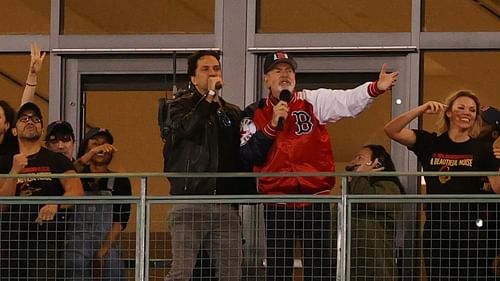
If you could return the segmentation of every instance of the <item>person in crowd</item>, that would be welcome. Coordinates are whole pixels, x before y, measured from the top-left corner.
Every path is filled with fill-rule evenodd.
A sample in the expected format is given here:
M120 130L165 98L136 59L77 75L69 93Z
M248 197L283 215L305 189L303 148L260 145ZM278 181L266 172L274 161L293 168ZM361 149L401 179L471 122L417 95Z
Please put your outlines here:
M2 221L2 235L9 235L1 238L10 241L7 258L8 262L7 270L2 269L2 278L10 279L56 280L58 250L62 247L65 231L67 227L65 210L73 206L68 204L47 203L49 204L33 204L1 205L2 209L9 215L9 221ZM16 117L15 126L12 132L17 138L19 143L19 152L12 157L7 155L0 157L0 173L14 175L30 173L36 176L29 178L8 178L0 180L0 196L79 196L84 195L80 179L76 178L65 178L61 179L44 177L53 173L64 173L71 174L76 172L68 159L60 154L51 152L40 145L43 123L41 111L35 104L29 102L20 107Z
M346 90L319 89L297 91L295 79L297 64L290 54L281 51L266 55L264 63L264 84L269 90L269 96L245 109L247 117L242 120L241 155L246 165L252 165L255 172L335 172L334 159L326 124L334 122L346 117L355 117L368 107L377 97L396 84L398 72L386 73L387 64L383 65L377 81L363 84L354 89ZM330 246L330 205L325 203L312 204L306 203L290 203L286 204L265 204L265 218L267 238L267 271L269 280L293 280L294 251L296 240L301 241L305 280L329 280L335 276L335 261L331 259ZM303 194L328 195L334 185L335 177L261 177L258 182L258 191L262 194Z
M219 91L223 84L219 53L211 51L200 51L191 55L188 60L188 71L192 92L183 95L171 104L171 131L164 148L164 171L169 172L235 172L244 170L239 151L240 123L242 112L238 107L225 101L220 95ZM165 280L180 280L187 281L191 279L199 250L206 250L216 269L216 277L219 281L240 280L242 273L242 231L237 207L233 204L193 204L175 204L170 211L169 223L172 240L172 266ZM250 193L250 185L238 178L172 178L170 180L170 194L174 196L181 195L214 195Z
M12 133L11 129L11 125L14 125L15 115L15 111L5 100L0 100L0 155L8 155L13 156L18 150L18 143L16 138Z
M427 194L478 194L483 192L483 182L480 176L460 176L459 172L478 171L499 171L499 163L494 156L491 144L474 139L481 127L480 104L478 97L472 92L468 90L459 90L450 96L445 103L429 101L397 117L388 123L384 128L387 135L392 139L404 145L416 154L424 171L447 171L457 172L457 176L425 176ZM482 228L481 208L483 204L477 203L463 203L447 202L445 203L430 203L425 206L426 219L424 227L423 250L428 279L432 281L439 280L487 280L490 275L487 256L485 252L486 242L481 238L487 231ZM431 133L424 130L413 130L406 127L412 120L425 114L441 114L442 124L439 133ZM488 178L494 193L500 193L500 177L492 176Z
M494 257L490 263L492 270L496 275L498 279L500 275L500 266L499 241L500 219L498 215L500 211L500 203L489 203L485 211L485 215L487 219L485 225L488 230L488 237L484 238L488 240L488 257ZM489 144L493 145L494 151L496 150L498 159L500 156L500 111L494 107L489 106L481 107L482 126L479 134L477 138L479 140L487 142ZM491 188L491 185L486 177L484 180L484 187L483 189L485 193L494 193Z
M67 157L70 161L75 162L73 155L74 149L75 137L72 125L65 121L60 120L50 123L47 127L45 141L47 149L57 153L60 153Z
M0 100L0 155L9 155L11 156L17 153L19 149L18 145L17 138L12 135L11 129L15 122L15 116L16 112L5 100ZM33 101L37 83L38 75L42 68L44 58L46 54L41 52L40 47L35 43L31 43L31 57L29 69L22 97L21 104L22 105L27 102L31 102Z
M385 280L389 281L398 280L398 271L395 263L396 259L395 255L396 249L394 241L395 235L398 205L389 203L368 203L366 204L355 204L352 208L351 235L351 280ZM345 170L366 173L384 171L395 171L395 167L390 155L382 145L369 144L363 147L348 164ZM404 189L398 177L392 176L354 176L349 179L349 194L404 194Z
M127 225L130 216L131 204L119 203L115 204L78 204L75 229L68 237L64 256L66 276L72 280L127 280L124 262L121 257L120 244L120 235ZM112 173L109 167L114 154L117 150L113 144L115 139L107 128L93 128L87 132L79 147L77 163L83 168L77 172L90 173ZM82 179L83 185L86 195L95 196L131 196L131 185L128 178L118 177L103 177L99 178L88 178ZM62 137L67 136L69 127L60 125L53 130L59 128Z
M488 106L481 109L481 115L483 123L479 134L476 138L480 140L486 141L492 144L497 140L500 135L500 111L494 107Z

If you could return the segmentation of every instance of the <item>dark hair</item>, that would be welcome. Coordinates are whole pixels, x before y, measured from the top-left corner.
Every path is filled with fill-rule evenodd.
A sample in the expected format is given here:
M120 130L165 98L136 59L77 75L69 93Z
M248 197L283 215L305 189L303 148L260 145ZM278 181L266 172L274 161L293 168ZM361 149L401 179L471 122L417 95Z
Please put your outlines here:
M216 51L208 50L202 50L192 54L188 59L188 72L187 72L190 77L195 76L196 69L197 67L197 63L200 58L204 56L211 56L215 58L216 58L220 65L220 53Z
M4 142L8 137L14 137L12 134L11 130L15 125L15 117L16 113L14 109L5 101L4 100L0 100L0 106L4 111L6 122L10 123L10 127L5 134L4 138Z
M396 171L395 166L390 155L383 146L374 144L364 145L363 148L367 148L371 150L372 154L371 161L375 161L375 159L379 159L379 161L383 166L385 171L391 172L392 171ZM382 176L380 177L370 177L370 182L373 183L378 181L385 180L393 181L399 188L401 194L405 194L404 188L398 177L392 176Z

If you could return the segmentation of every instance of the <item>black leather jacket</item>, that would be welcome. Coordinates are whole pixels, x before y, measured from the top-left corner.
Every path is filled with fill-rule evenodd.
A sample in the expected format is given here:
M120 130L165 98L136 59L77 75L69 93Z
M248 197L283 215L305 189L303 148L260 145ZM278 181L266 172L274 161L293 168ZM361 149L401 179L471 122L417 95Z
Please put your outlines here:
M219 159L220 154L219 147L219 142L223 142L225 161L230 161L224 165L232 167L226 172L240 172L244 170L239 153L240 122L243 112L236 106L221 100L223 110L231 121L223 138L219 136L221 120L216 113L220 106L216 103L208 103L199 92L195 91L179 98L173 102L170 109L171 127L171 132L166 141L164 148L164 172L187 172L191 173L202 172L216 172L220 170ZM171 188L170 192L172 195L237 194L254 193L255 187L246 179L235 179L230 189L222 190L217 186L217 178L174 178L169 178Z

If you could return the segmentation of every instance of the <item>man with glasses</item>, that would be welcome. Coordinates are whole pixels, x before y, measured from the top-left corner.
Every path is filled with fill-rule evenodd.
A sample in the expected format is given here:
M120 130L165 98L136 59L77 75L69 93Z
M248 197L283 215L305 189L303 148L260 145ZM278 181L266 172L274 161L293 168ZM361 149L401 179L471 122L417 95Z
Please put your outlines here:
M15 155L18 151L18 140L12 135L11 128L14 127L15 111L6 100L0 100L0 155ZM46 53L42 52L40 48L36 43L31 43L31 59L27 78L21 100L21 105L27 102L30 102L34 100L35 93L39 74L42 68L44 58ZM0 246L0 255L2 251Z
M171 130L164 147L165 171L194 173L201 172L235 172L243 170L239 154L240 121L241 111L238 107L225 101L218 93L223 83L219 54L212 51L199 51L188 58L188 74L190 78L191 92L180 97L172 103L170 110ZM219 281L240 280L241 276L242 248L242 235L238 208L232 204L175 204L171 210L169 220L172 243L173 266L165 280L190 280L198 253L201 249L206 250L216 267L216 274ZM238 194L250 192L247 185L243 180L235 178L173 178L169 178L171 195L211 195Z
M2 278L10 279L57 280L56 276L58 249L61 249L64 241L64 234L67 227L65 210L73 206L69 204L47 203L49 204L40 204L0 205L10 216L9 222L2 221L2 234L9 233L10 247L9 256L8 273L2 271ZM49 178L45 176L54 173L75 173L72 163L63 155L49 151L41 146L39 141L43 132L42 128L43 122L40 110L35 104L28 102L23 105L18 112L13 133L17 137L19 144L19 153L11 157L0 157L0 173L13 175L24 174L36 174L31 178L9 178L0 180L0 196L79 196L84 195L80 179L76 178Z

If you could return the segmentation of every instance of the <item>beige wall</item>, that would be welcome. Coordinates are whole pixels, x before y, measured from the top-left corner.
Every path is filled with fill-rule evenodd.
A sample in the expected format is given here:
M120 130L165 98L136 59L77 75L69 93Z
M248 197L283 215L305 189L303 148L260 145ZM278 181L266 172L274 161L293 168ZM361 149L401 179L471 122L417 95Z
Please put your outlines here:
M87 92L87 105L86 122L92 126L109 128L114 137L115 145L118 150L115 154L111 166L111 170L119 172L163 172L162 140L159 135L156 116L158 99L164 96L164 92L143 91L95 92ZM168 195L169 191L168 181L163 178L148 178L148 195ZM168 207L156 207L152 213L152 232L166 229L165 220ZM140 194L140 178L131 178L133 194ZM134 208L127 231L135 231L136 212Z
M62 1L64 14L63 20L64 34L131 34L135 33L150 34L173 33L213 33L215 18L215 0L145 0L141 1L127 0L88 0L86 1ZM257 32L410 32L412 0L358 0L354 1L336 0L318 0L305 2L301 0L259 0L258 9ZM492 0L423 0L423 5L425 10L422 24L424 31L500 31L500 22L492 11L500 12L498 1ZM50 0L0 0L2 15L0 19L0 34L50 34Z

